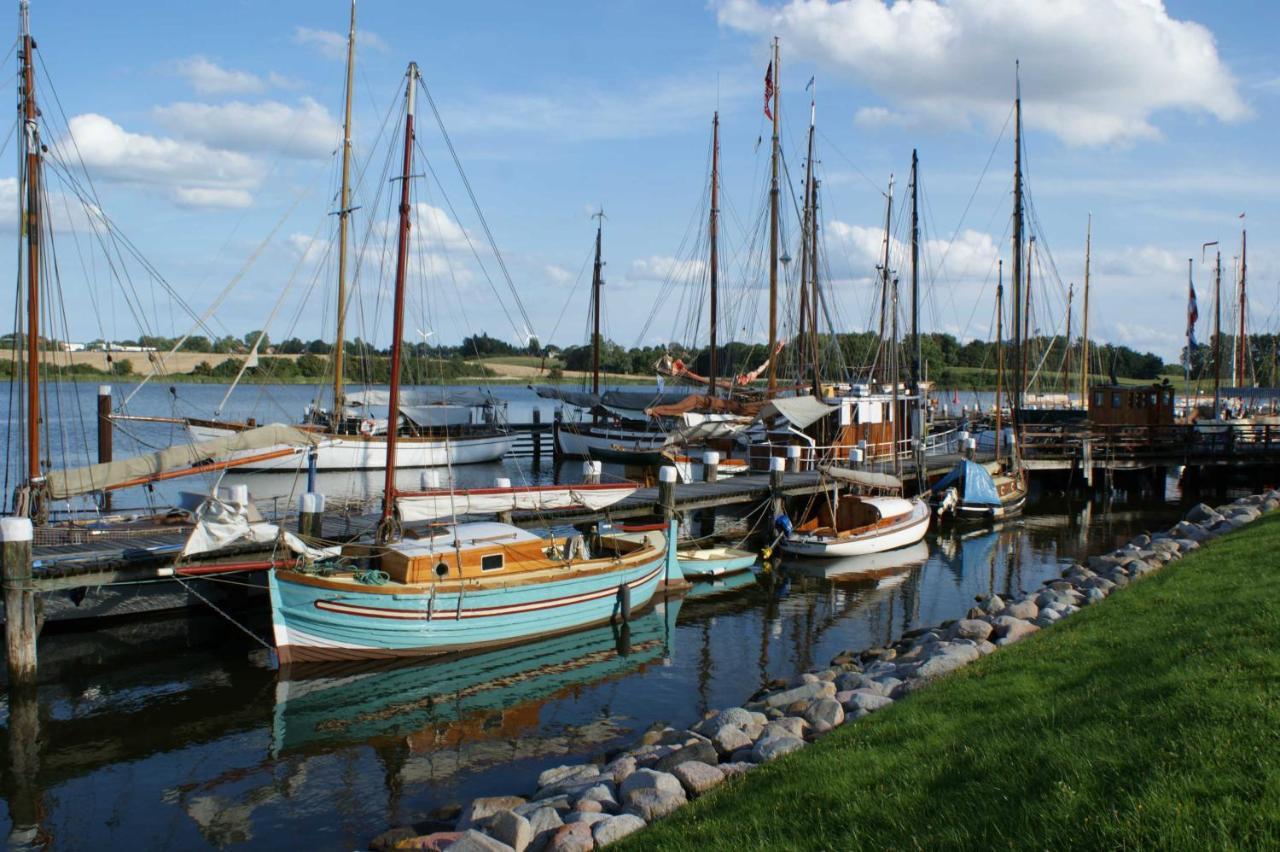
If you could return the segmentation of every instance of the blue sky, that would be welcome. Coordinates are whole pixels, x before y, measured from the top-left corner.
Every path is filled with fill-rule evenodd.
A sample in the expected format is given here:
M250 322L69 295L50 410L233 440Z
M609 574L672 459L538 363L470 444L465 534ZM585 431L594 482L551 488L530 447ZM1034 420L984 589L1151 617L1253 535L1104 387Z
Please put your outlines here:
M770 36L781 36L784 149L796 181L802 167L809 76L818 81L818 171L823 181L824 274L841 329L868 328L887 176L895 172L901 210L912 146L920 149L926 232L925 329L990 336L996 253L1007 258L1012 143L1006 130L1016 58L1021 58L1029 176L1040 240L1053 250L1036 268L1036 326L1062 330L1065 285L1082 281L1086 216L1094 216L1091 328L1095 335L1175 358L1185 327L1186 259L1193 256L1203 324L1209 317L1210 271L1199 263L1201 242L1222 240L1229 278L1243 211L1250 231L1250 322L1255 330L1274 330L1280 267L1274 248L1280 180L1271 157L1280 77L1267 44L1280 15L1270 3L1199 4L1142 0L1006 0L813 2L417 3L366 0L361 4L356 106L357 168L370 163L354 230L365 257L352 332L383 341L390 337L379 265L389 193L374 191L387 149L377 132L410 58L420 63L530 319L509 322L467 244L483 245L483 234L425 107L420 113L421 144L443 187L415 181L419 221L410 326L447 343L479 330L512 340L527 330L560 345L583 342L592 208L604 206L608 331L622 345L695 337L690 318L704 271L697 248L705 191L711 112L721 112L726 322L739 338L760 339L764 326L757 221L763 206L768 131L760 107ZM133 3L125 16L118 5L34 0L31 23L58 99L41 82L48 136L76 142L104 212L199 313L239 276L208 325L215 332L242 333L268 322L272 336L332 337L332 264L328 257L347 3ZM191 321L134 266L133 290L112 283L81 215L55 217L67 331L72 339L137 336L140 315L149 331L180 335ZM10 140L0 172L12 212L16 155ZM491 256L481 250L484 266L504 293ZM897 244L891 264L907 275Z

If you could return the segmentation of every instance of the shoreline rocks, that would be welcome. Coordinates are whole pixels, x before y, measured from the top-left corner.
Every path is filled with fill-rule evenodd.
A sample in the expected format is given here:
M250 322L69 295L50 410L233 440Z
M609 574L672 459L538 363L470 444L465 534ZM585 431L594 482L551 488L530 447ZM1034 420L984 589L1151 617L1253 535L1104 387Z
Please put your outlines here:
M456 823L435 821L429 825L453 828L420 833L412 827L389 828L369 844L371 849L437 849L530 852L583 852L603 848L676 811L687 802L751 772L756 767L802 749L827 732L881 710L1002 647L1019 642L1163 568L1220 535L1235 530L1280 507L1280 489L1215 507L1199 503L1168 531L1138 535L1123 546L1072 565L1034 591L982 595L965 617L934 627L913 628L888 646L841 652L823 669L772 682L743 705L712 712L686 730L653 725L629 748L602 765L591 763L552 767L539 774L533 796L491 796L474 799L457 813Z

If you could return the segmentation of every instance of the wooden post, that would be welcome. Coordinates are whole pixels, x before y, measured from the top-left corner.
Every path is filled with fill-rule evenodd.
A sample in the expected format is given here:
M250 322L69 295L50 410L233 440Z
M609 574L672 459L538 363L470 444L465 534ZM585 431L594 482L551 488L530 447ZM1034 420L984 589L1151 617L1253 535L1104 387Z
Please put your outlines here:
M787 468L793 472L799 472L802 468L803 463L802 458L803 448L797 445L788 445L786 449L787 457Z
M553 437L553 444L552 448L554 464L558 465L561 460L561 455L560 432L562 425L563 413L562 409L557 408L553 415L553 425L552 429Z
M585 483L592 484L599 484L602 472L602 462L597 460L585 460L582 464L582 474Z
M36 643L38 632L35 609L35 591L32 576L32 555L33 525L29 518L7 517L0 519L0 546L2 550L0 569L3 579L6 613L5 626L9 683L14 686L34 683L37 669Z
M299 499L299 509L298 530L301 537L310 540L322 539L322 524L325 507L325 497L322 493L308 492L301 495Z
M532 412L532 427L533 467L537 469L541 466L542 443L541 411L540 407L535 406Z
M719 452L712 450L708 450L703 452L703 482L716 482L718 479Z
M685 585L683 574L679 566L676 551L676 543L678 531L675 509L675 485L677 478L677 469L672 466L664 466L659 469L658 502L667 525L667 537L665 586Z
M494 483L494 487L501 489L508 489L512 487L512 483L509 477L496 477ZM512 513L507 511L497 513L497 517L499 522L507 524L512 524Z
M770 487L774 517L782 511L784 498L782 493L786 460L776 456L770 458Z
M100 385L98 390L97 407L97 462L103 463L112 461L113 445L113 426L111 418L112 406L112 385ZM110 511L112 495L110 491L103 491L100 502L101 508L105 511Z

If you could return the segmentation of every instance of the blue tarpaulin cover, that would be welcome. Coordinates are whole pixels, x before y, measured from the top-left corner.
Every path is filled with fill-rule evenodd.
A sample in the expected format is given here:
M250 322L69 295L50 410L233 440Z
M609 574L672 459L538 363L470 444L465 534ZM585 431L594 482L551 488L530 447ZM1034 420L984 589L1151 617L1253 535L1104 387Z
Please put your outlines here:
M999 507L1000 502L993 479L986 469L981 465L969 460L963 460L932 487L933 491L939 493L951 487L957 487L963 502L972 505Z

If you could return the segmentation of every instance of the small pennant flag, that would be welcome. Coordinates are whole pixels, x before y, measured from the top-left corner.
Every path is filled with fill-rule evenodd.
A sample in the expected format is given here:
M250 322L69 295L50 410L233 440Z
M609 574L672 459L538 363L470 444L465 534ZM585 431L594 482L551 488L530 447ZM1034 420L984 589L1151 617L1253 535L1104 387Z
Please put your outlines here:
M773 64L770 62L765 75L764 104L764 112L765 116L772 120L773 116L771 109L771 105L774 95L775 90L773 76Z

